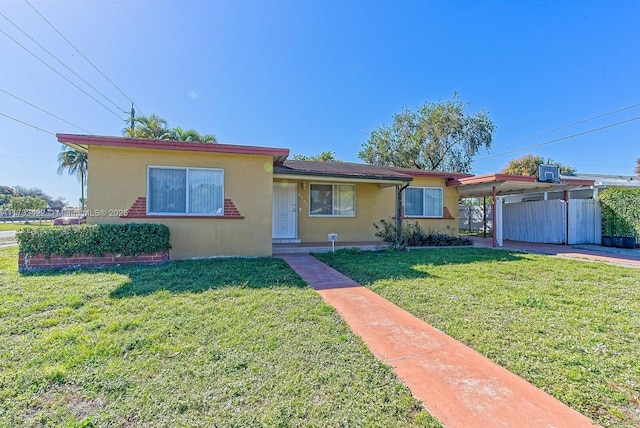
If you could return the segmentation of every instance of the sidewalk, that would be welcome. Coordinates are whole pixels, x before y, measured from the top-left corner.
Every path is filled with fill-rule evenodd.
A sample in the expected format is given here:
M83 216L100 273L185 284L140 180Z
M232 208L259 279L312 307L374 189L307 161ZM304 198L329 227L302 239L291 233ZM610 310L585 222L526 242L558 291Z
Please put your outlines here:
M589 427L594 426L590 420L529 383L464 345L312 257L305 254L288 254L280 256L340 314L351 328L364 342L377 358L390 365L416 398L422 402L427 410L446 427L488 428L493 427Z
M630 267L640 267L640 249L622 249L603 247L595 245L576 245L578 246L532 243L526 242L505 240L503 247L496 247L496 249L511 250L550 255L554 255L562 257L605 262ZM492 248L493 242L491 238L470 237L474 242L474 247Z

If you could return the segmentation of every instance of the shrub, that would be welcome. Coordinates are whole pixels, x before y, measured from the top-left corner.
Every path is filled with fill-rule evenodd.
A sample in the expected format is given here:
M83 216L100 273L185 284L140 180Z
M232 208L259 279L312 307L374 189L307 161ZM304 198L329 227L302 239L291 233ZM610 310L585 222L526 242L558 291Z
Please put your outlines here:
M414 224L403 223L401 231L401 242L396 242L396 227L393 223L380 219L380 225L373 223L376 230L375 236L382 238L385 242L394 243L396 247L403 248L409 246L417 247L424 246L451 246L472 245L473 241L469 238L465 237L458 237L442 233L430 231L426 233L416 221Z
M602 209L602 231L603 235L623 236L633 236L637 239L640 234L640 188L608 188L599 193L599 198Z
M48 257L52 254L59 254L69 257L76 253L90 254L98 257L106 253L120 254L124 256L133 256L145 253L151 253L170 250L169 239L170 235L168 226L156 224L143 224L131 223L123 224L77 225L65 227L24 229L17 232L16 236L19 243L19 252L25 254L44 254Z

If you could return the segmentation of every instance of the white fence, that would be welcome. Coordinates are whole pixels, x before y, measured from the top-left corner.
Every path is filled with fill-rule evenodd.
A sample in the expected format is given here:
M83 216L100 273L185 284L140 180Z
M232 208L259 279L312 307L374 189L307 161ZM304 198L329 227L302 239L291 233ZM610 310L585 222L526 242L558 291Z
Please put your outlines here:
M459 231L479 232L483 232L484 216L484 210L482 205L459 205ZM486 212L487 232L492 230L492 205L486 205Z
M601 240L601 215L599 202L595 200L585 200L575 199L567 202L560 200L537 201L503 204L503 232L504 239L531 242L561 244L567 242L567 231L568 233L568 244L599 244Z
M569 229L569 244L600 244L602 235L601 224L601 207L599 201L591 199L571 199L569 202L568 219Z
M568 230L568 244L601 244L601 211L599 201L591 199L571 199L567 206L567 202L560 200L536 201L503 204L503 239L531 242L561 244L567 241ZM459 230L467 230L473 232L478 232L483 230L484 215L482 206L475 206L459 205ZM487 231L492 231L492 218L491 205L488 205L486 214L487 226Z
M503 239L528 242L561 244L565 242L566 222L566 209L565 202L560 200L552 200L550 201L537 201L517 203L509 203L503 204Z

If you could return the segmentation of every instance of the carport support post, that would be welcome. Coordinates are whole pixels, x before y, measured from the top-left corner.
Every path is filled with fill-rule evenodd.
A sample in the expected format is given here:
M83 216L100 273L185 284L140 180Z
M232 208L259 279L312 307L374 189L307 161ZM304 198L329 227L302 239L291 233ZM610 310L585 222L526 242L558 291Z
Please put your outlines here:
M496 188L497 187L493 186L492 191L492 195L493 203L492 207L493 231L493 247L499 247L503 246L503 220L502 211L503 205L502 196L497 196Z
M496 186L492 186L492 224L493 234L492 232L493 247L497 247L497 222L496 199Z
M563 196L565 203L565 241L564 245L569 245L569 191L565 189L564 192Z

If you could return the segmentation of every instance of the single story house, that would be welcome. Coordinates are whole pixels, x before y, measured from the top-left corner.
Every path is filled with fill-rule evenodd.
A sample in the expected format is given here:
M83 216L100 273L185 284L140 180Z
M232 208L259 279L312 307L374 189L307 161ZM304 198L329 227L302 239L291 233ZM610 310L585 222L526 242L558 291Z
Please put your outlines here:
M88 153L89 162L87 220L89 224L140 222L166 224L171 230L172 259L184 259L219 256L270 256L277 243L306 244L327 242L329 233L336 233L340 242L379 243L374 224L383 219L390 221L399 212L405 221L418 222L426 230L457 235L459 180L470 175L379 166L342 162L318 162L287 160L289 149L279 148L113 137L57 134L60 143Z

